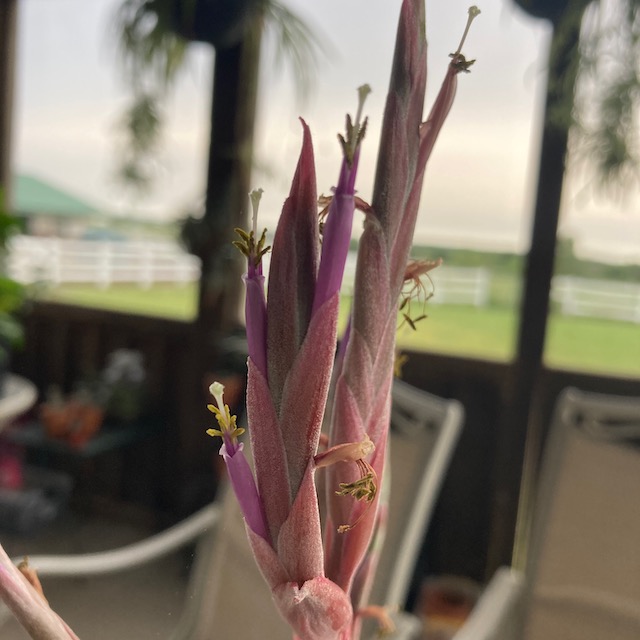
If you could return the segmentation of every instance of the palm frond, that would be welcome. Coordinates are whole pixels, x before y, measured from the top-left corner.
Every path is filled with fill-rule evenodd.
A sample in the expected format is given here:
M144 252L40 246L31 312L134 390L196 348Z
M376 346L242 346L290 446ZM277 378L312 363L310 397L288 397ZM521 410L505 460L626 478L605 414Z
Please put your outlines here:
M639 179L640 159L638 149L640 142L638 112L640 96L640 0L614 0L607 2L600 1L592 4L585 14L580 45L580 68L573 112L575 125L574 146L582 157L587 158L594 167L603 187L617 189L623 189Z
M274 32L276 44L276 64L287 62L291 65L301 95L306 95L311 87L315 71L319 63L319 55L328 53L324 38L320 38L310 25L278 0L270 0L265 3L264 9L265 17L265 25Z

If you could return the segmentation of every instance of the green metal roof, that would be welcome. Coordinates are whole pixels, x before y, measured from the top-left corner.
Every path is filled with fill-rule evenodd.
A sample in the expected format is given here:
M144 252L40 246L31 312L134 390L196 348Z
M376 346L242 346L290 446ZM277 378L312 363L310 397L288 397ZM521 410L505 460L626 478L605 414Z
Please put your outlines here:
M13 211L19 215L29 215L38 214L63 217L79 217L92 216L98 213L98 209L89 203L35 177L26 175L18 175L14 177L13 190Z

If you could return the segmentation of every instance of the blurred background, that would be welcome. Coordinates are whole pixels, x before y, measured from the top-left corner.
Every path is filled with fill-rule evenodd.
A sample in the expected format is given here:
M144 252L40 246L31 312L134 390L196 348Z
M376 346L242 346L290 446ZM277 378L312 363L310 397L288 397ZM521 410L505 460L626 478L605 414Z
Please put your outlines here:
M82 511L112 515L123 505L152 527L177 520L213 498L220 471L216 449L202 444L207 386L214 378L226 379L234 406L242 410L245 350L242 320L241 259L230 246L234 226L248 227L248 190L264 188L258 226L273 234L300 150L302 116L313 133L319 191L329 193L337 178L345 114L355 112L358 86L366 82L374 89L365 106L369 122L358 178L358 196L370 199L399 4L385 0L268 3L258 11L250 0L213 23L175 3L158 0L9 0L1 6L0 167L4 282L0 306L8 321L0 325L7 369L34 383L39 402L18 429L7 430L5 458L69 475L74 486L61 494ZM416 584L426 575L454 574L481 583L509 558L517 541L516 524L525 459L535 466L556 394L569 384L605 392L640 393L640 224L637 173L637 35L627 26L636 18L634 1L570 2L487 0L462 50L474 63L469 74L460 74L457 98L428 167L415 238L414 257L444 261L425 282L428 301L412 303L412 318L426 317L399 330L398 344L406 357L402 377L419 388L463 402L467 419L428 534ZM460 0L428 2L428 111L464 28L468 5ZM343 293L346 319L361 221L357 217ZM68 420L85 425L69 436Z

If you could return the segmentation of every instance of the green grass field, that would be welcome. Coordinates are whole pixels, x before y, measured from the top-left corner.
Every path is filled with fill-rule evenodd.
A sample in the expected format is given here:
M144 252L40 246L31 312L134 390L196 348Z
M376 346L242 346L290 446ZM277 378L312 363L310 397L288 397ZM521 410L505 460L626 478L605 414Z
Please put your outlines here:
M405 326L399 333L398 342L401 347L495 360L506 361L513 357L518 317L513 309L506 306L493 306L481 308L449 305L428 305L428 318L418 323L416 332ZM548 364L555 367L584 371L640 377L640 328L637 324L600 319L567 317L552 315L549 323L547 346L545 357ZM88 286L67 286L47 292L47 298L75 304L185 320L195 318L197 293L195 284L184 287L168 285L145 290L132 286L116 286L103 290Z
M103 289L88 285L66 285L55 289L51 289L41 296L44 299L79 305L140 314L165 317L182 320L190 320L195 318L197 307L197 288L195 284L190 284L185 286L167 285L156 285L148 290L132 285L116 285Z
M514 351L516 324L515 314L509 309L492 307L482 308L453 305L430 305L427 309L428 317L416 324L416 331L405 325L398 334L398 346L421 350L431 350L439 352L503 361L511 358Z
M548 325L545 361L548 365L558 368L588 372L640 377L640 327L636 324L603 319L570 317L552 314ZM513 357L516 342L517 314L508 308L478 308L458 306L434 306L429 307L429 317L417 325L417 331L404 330L398 338L399 345L413 348L495 360L508 360Z
M556 315L552 315L548 327L548 336L546 358L547 363L553 367L640 377L640 325L629 322L621 322L591 318L578 318Z

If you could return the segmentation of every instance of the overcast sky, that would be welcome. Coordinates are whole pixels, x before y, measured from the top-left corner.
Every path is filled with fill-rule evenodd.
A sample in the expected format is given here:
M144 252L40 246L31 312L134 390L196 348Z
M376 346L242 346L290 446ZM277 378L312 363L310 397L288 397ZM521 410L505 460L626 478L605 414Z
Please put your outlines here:
M204 45L193 45L186 70L166 106L168 124L160 157L160 179L150 196L134 201L111 179L116 162L115 125L128 96L119 76L113 33L113 13L121 0L20 0L19 39L14 157L17 170L47 179L116 213L129 214L134 211L170 219L196 206L204 191L213 50ZM549 33L546 23L528 18L508 0L484 0L463 52L477 61L471 74L461 76L456 103L428 167L417 239L434 244L525 250L528 241ZM255 184L265 189L263 208L266 223L274 220L287 192L300 145L299 115L309 122L314 138L320 191L327 191L336 180L340 156L335 134L343 128L345 112L356 109L356 87L366 82L374 88L366 107L371 125L363 151L358 188L365 200L370 196L383 105L387 85L400 0L287 0L314 28L327 47L307 101L297 100L293 75L285 69L275 69L267 36L263 64L256 146L258 164L268 171L256 171ZM586 197L578 186L566 192L563 226L574 234L584 250L640 260L640 216L625 211L638 201L633 193L624 205ZM433 0L427 4L427 31L429 42L429 70L428 107L439 86L451 51L455 51L466 20L468 0Z

